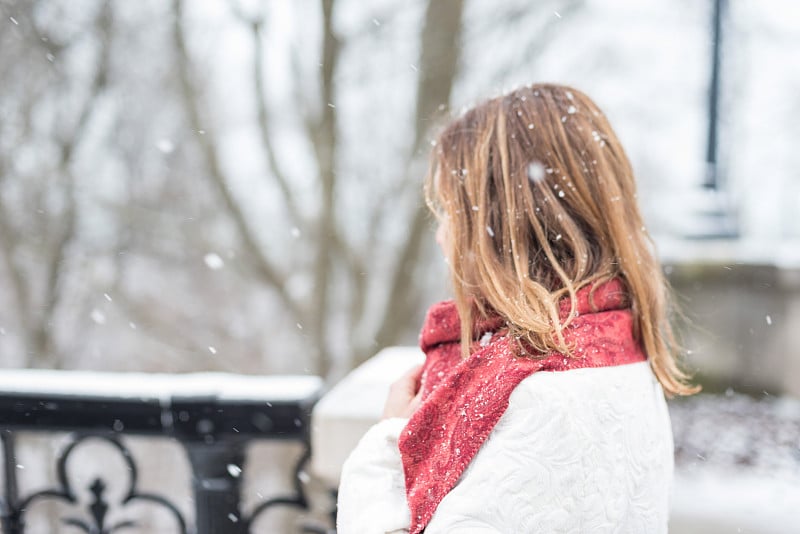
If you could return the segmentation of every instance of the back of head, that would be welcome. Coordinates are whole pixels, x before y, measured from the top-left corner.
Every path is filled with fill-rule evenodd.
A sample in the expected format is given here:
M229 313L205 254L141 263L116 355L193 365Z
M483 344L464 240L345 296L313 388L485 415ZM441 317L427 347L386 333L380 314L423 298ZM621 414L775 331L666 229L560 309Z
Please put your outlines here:
M581 287L619 277L628 288L636 335L665 391L680 395L691 391L676 363L674 338L667 317L667 287L637 206L635 182L629 160L606 118L593 101L577 89L551 84L536 84L481 103L451 122L438 137L426 188L428 201L446 231L445 248L452 275L456 302L462 318L462 346L466 352L471 344L473 315L495 313L506 319L511 333L537 352L570 352L561 333L572 318L559 316L559 301L574 294Z

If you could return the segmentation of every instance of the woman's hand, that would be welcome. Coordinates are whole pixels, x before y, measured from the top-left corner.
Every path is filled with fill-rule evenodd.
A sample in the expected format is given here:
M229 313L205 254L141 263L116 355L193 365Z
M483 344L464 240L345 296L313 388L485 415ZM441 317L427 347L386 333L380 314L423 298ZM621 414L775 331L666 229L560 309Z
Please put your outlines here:
M421 401L421 394L420 379L422 374L423 366L419 365L412 368L391 385L384 409L383 415L383 419L393 418L397 417L402 418L408 418L412 415L419 405Z

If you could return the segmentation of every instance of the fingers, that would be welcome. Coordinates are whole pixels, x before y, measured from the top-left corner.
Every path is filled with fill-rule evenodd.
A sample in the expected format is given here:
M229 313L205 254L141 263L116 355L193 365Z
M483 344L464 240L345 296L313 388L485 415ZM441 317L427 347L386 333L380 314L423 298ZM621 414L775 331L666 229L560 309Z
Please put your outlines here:
M421 403L422 401L422 388L419 388L416 394L411 401L409 405L409 410L413 413Z
M403 376L403 378L407 378L411 381L418 382L421 377L423 370L423 365L419 364L409 369Z
M423 371L423 367L421 364L411 368L402 375L396 384L404 390L409 392L410 396L416 395L420 389L420 381Z
M390 386L389 391L384 409L384 418L395 417L410 417L419 405L421 403L422 391L420 387L420 380L423 370L423 365L418 365L409 369Z

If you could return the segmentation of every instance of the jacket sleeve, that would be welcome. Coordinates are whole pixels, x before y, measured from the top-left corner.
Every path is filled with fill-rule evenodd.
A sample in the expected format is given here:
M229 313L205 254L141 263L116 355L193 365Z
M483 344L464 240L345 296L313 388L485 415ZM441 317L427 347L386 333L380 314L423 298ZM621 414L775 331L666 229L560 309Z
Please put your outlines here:
M410 514L406 499L404 474L397 442L401 431L409 420L400 418L393 418L381 421L372 427L363 437L343 465L338 497L337 530L338 534L369 534L406 533L410 524Z

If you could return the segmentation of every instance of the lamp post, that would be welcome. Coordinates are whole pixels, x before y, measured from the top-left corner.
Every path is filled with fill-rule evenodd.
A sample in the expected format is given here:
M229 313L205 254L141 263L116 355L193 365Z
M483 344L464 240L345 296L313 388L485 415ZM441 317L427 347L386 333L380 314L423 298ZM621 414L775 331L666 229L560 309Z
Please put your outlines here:
M722 20L727 4L726 0L714 0L712 20L712 62L708 109L708 131L706 157L706 172L703 184L705 188L715 190L719 189L718 146L719 99L720 79L720 54L723 36L722 31Z

